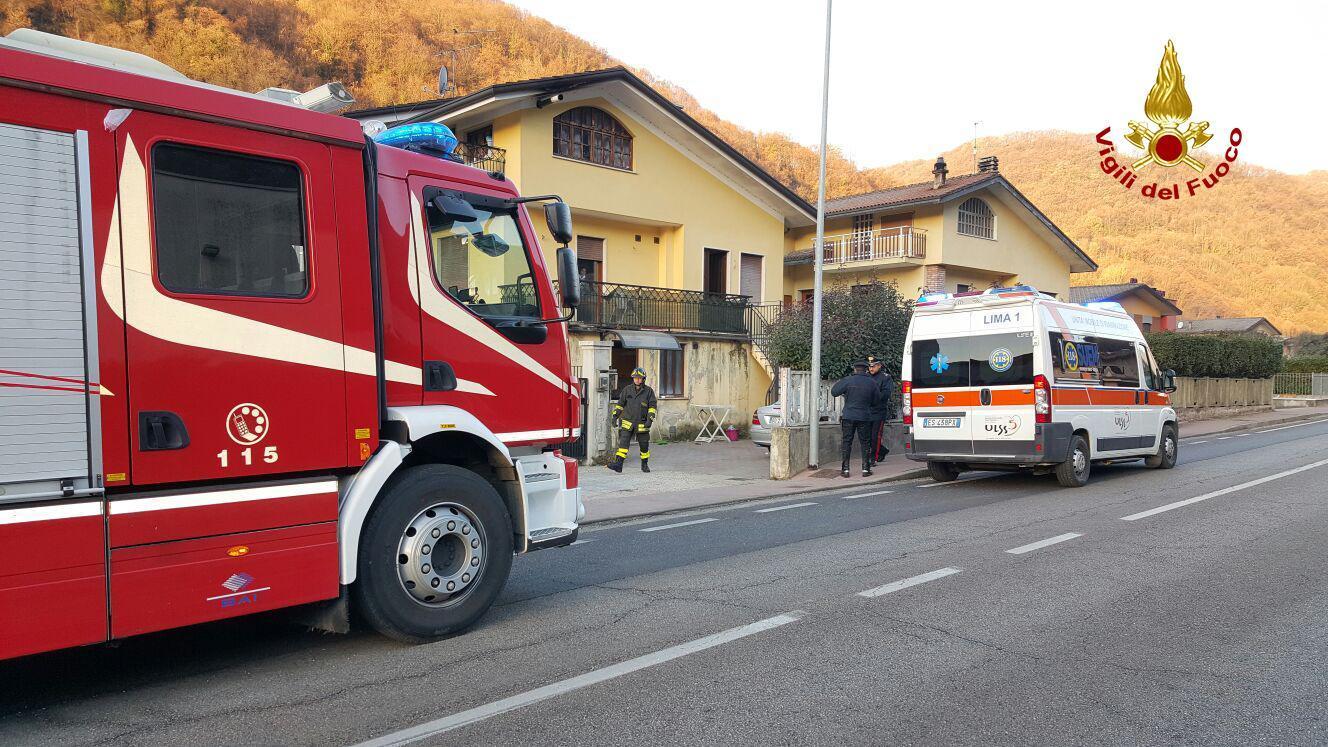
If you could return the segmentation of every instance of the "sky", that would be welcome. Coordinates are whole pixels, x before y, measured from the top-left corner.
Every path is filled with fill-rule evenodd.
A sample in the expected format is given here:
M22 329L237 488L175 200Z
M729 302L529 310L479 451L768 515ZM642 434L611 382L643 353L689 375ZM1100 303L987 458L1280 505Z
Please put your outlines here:
M1174 41L1193 107L1193 120L1208 120L1216 147L1236 126L1244 133L1239 160L1291 173L1328 169L1328 95L1324 95L1328 64L1328 2L1080 2L837 0L832 29L829 140L864 168L931 156L973 139L975 121L979 137L1028 130L1057 129L1094 134L1109 125L1117 142L1131 119L1147 123L1142 109L1168 38ZM619 59L687 89L703 106L750 130L783 132L806 145L818 142L825 8L823 0L702 0L582 2L578 0L508 0L593 43Z

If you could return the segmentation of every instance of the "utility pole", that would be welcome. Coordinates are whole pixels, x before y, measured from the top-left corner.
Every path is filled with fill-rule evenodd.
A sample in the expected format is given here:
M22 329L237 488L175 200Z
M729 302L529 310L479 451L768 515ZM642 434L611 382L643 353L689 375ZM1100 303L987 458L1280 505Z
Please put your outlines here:
M819 162L819 172L814 263L812 348L811 355L811 412L809 421L809 468L819 469L819 406L821 378L822 279L824 256L824 230L827 152L827 135L830 69L832 0L826 0L825 40Z

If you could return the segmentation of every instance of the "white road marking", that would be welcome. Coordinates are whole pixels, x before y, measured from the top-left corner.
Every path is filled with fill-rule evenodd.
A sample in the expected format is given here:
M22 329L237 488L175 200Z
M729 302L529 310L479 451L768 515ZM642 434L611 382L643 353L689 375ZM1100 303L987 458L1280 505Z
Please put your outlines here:
M568 545L570 547L585 544L594 541L590 539L579 539Z
M755 513L766 513L804 507L818 505L816 502L805 502L779 506L756 510Z
M653 532L683 527L717 521L717 518L712 517L710 518L704 518L664 525L650 527L639 529L640 532Z
M958 479L950 482L936 482L920 485L919 488L931 488L988 479L999 476L1003 473L984 475L976 477Z
M881 490L872 492L860 494L846 496L842 497L846 500L869 497L894 493L896 491L890 490Z
M1328 458L1296 468L1277 473L1202 495L1168 504L1141 512L1120 518L1126 521L1134 521L1212 498L1217 497L1276 480L1328 464Z
M873 598L959 573L963 569L947 567L916 576L888 583L874 588L859 592L858 596Z
M1237 434L1234 436L1235 438L1246 437L1252 435L1251 433L1239 433L1241 434Z
M1066 533L1049 538L1014 548L1005 551L1006 553L1020 555L1082 536L1082 533Z
M365 741L356 747L386 747L390 745L404 745L429 738L552 698L695 653L722 645L797 621L804 613L800 611L793 611L684 643L537 688L497 701Z
M1186 445L1195 445L1199 444L1206 443L1209 441L1207 440L1199 440L1197 441L1188 441L1187 440Z
M1255 432L1260 434L1287 429L1319 424L1328 422L1328 419L1321 419L1308 422L1299 423L1260 430Z
M1220 436L1215 440L1227 440L1233 438L1232 436Z

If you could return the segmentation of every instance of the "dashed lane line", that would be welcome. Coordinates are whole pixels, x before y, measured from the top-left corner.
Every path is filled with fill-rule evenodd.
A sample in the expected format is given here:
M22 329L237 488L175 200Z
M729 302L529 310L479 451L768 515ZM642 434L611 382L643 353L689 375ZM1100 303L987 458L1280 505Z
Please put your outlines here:
M1121 517L1121 520L1134 521L1179 508L1212 498L1236 492L1322 466L1328 464L1328 458L1305 465L1232 486L1191 498L1175 502L1137 513Z
M1196 445L1206 443L1210 441L1206 440L1188 441L1185 445Z
M390 733L362 743L356 747L384 747L409 744L429 738L555 697L741 639L795 622L805 613L799 610L761 620L605 667L406 729Z
M947 567L916 576L892 582L860 592L858 596L873 598L905 589L921 584L959 573L962 569L951 567Z
M594 541L593 539L579 539L567 546L571 547L588 543Z
M1081 533L1074 533L1072 532L1063 534L1006 550L1006 553L1011 554L1020 555L1083 536Z
M1232 436L1218 436L1216 440L1228 440L1234 437Z
M642 532L654 532L684 527L718 521L718 518L710 517L663 525L642 528L637 531Z
M891 494L895 492L894 490L880 490L871 492L845 496L843 496L843 500L847 500L870 497L881 495Z
M819 505L815 502L804 502L800 503L791 504L755 510L754 513L766 513L805 507Z

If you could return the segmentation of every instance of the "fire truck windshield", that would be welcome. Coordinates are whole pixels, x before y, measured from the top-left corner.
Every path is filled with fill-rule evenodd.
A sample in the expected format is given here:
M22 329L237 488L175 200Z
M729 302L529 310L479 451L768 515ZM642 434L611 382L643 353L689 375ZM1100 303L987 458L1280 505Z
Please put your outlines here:
M541 318L532 267L514 210L472 204L474 220L462 220L454 215L447 215L430 201L428 211L432 271L440 287L476 314L485 317L524 318Z

